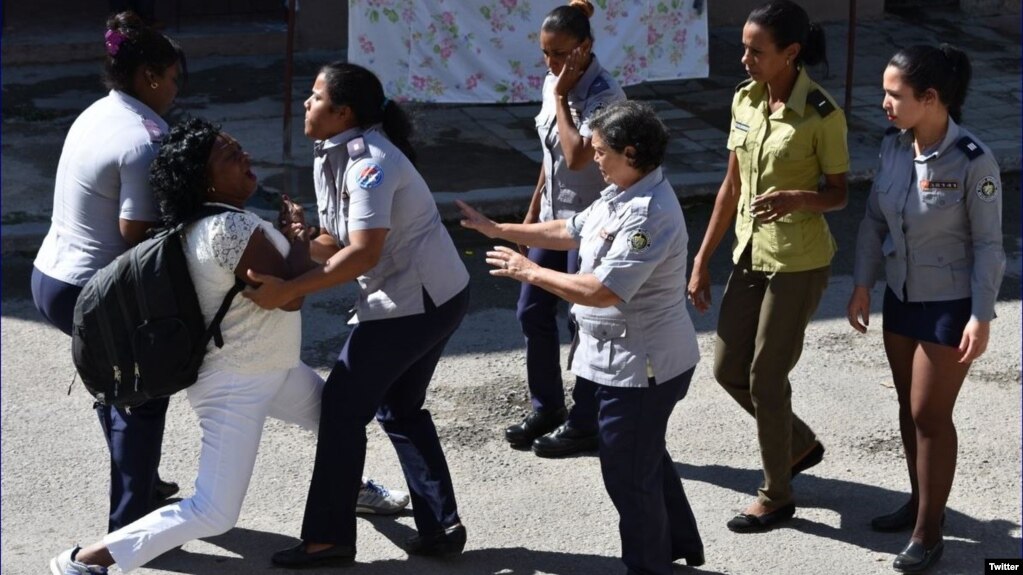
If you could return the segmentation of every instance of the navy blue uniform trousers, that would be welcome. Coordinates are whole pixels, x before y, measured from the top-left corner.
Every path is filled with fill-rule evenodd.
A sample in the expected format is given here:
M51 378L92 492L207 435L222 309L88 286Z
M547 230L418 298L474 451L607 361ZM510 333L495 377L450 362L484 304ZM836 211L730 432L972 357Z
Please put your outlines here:
M410 492L415 523L420 535L434 534L460 522L448 466L430 413L423 407L428 386L447 342L468 311L469 287L441 305L436 307L424 291L425 313L410 316L361 322L353 328L324 387L314 469L307 499L301 537L305 542L356 545L356 505L366 453L366 427L374 416L392 441Z
M534 409L546 412L557 410L565 406L564 390L562 377L560 345L557 322L557 307L561 299L542 288L523 282L517 306L517 317L521 325L526 344L527 381ZM568 418L570 425L576 429L589 432L596 431L597 404L595 396L597 386L590 381L578 378L573 393L573 405ZM542 267L565 273L575 274L578 269L578 250L560 251L537 248L529 248L528 258ZM570 332L574 335L574 322L569 323Z
M703 551L703 545L694 516L666 446L665 438L667 423L676 403L686 395L694 372L694 368L671 380L644 388L623 388L598 385L597 394L599 405L599 458L605 487L620 516L619 527L622 544L622 559L631 575L671 575L674 560Z
M160 459L166 412L169 404L168 398L149 401L128 411L98 404L95 407L110 453L110 508L108 531L115 531L152 511L155 495L154 490ZM31 285L34 303L46 320L69 336L72 334L74 305L82 288L52 278L33 268Z

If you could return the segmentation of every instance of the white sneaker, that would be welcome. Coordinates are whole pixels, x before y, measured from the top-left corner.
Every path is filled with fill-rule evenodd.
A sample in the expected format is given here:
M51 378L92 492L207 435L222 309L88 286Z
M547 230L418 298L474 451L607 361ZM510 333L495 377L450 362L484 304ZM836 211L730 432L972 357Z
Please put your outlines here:
M410 498L408 493L396 490L390 490L368 478L363 478L363 485L359 492L356 507L356 513L388 515L398 513L409 504Z
M96 565L87 565L73 559L82 547L76 546L73 548L66 550L50 560L49 566L51 575L108 575L107 568Z

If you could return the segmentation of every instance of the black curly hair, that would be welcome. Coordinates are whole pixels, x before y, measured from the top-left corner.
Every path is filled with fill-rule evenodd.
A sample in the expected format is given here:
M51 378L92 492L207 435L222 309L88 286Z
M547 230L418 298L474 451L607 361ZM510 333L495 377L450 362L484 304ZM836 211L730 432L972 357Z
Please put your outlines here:
M174 226L188 220L205 203L209 181L207 167L214 143L221 132L220 126L198 117L185 119L174 126L163 141L159 152L150 169L149 182L160 208L162 220L168 226Z

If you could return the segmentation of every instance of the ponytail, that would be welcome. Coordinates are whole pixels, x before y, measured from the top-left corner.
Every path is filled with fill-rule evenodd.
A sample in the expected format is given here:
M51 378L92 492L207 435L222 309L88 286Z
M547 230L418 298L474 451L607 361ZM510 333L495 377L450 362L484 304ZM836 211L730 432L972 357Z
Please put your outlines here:
M416 152L410 141L413 128L407 113L397 102L385 98L382 111L382 126L389 140L405 154L414 166L416 162Z
M962 111L972 74L972 68L968 57L966 53L948 44L942 44L940 48L949 65L948 69L949 73L946 82L945 94L939 93L949 109L949 114L957 123L961 122Z
M828 62L826 52L826 43L825 32L822 26L816 22L809 25L805 44L803 44L797 59L809 65L815 65L822 62L828 68Z

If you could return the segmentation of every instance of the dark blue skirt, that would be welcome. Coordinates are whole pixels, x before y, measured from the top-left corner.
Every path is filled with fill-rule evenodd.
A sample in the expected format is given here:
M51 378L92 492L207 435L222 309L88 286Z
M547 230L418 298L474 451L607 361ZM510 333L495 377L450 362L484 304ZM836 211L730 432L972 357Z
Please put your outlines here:
M958 348L965 327L971 317L972 307L972 298L943 301L925 302L901 302L890 288L886 288L883 306L883 330L914 339Z

